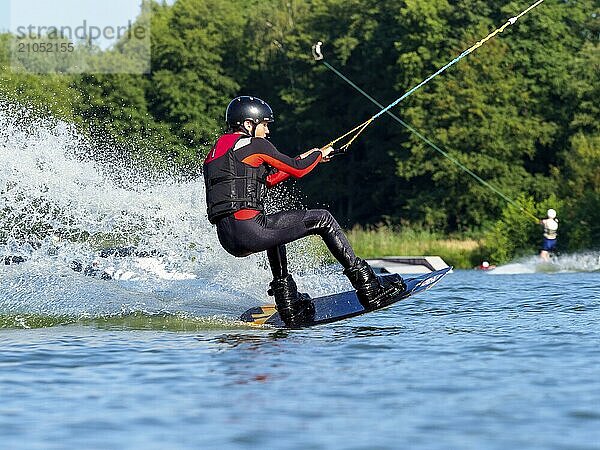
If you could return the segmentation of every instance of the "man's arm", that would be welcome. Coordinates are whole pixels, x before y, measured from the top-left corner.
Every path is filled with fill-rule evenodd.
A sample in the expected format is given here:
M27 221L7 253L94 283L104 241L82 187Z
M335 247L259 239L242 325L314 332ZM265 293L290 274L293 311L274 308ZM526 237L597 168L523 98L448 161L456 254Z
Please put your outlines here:
M274 173L267 176L267 178L266 183L268 188L274 187L276 185L286 180L291 176L287 173L282 171L278 171Z
M311 172L322 159L322 153L317 150L309 152L305 158L295 159L288 156L278 151L270 142L265 139L259 138L254 138L249 146L252 152L246 157L242 159L242 162L253 167L257 167L264 163L286 174L295 178L300 178ZM284 181L281 178L278 182ZM284 175L279 175L276 179Z

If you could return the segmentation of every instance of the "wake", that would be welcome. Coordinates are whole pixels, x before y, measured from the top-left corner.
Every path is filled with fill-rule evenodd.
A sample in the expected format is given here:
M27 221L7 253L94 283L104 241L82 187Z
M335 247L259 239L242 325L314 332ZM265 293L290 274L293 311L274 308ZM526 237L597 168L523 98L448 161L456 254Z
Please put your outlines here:
M498 275L509 274L524 274L547 273L563 273L586 272L600 272L600 252L583 252L585 253L569 254L551 257L550 262L545 262L536 256L525 258L505 265L499 266L488 273Z

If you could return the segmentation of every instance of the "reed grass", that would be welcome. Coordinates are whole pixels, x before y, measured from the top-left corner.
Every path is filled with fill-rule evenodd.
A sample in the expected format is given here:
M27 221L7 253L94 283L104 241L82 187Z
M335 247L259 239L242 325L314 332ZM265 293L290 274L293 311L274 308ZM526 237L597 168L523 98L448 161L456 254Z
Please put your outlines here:
M445 262L458 268L471 268L479 264L483 258L483 242L472 238L449 237L426 230L410 229L394 230L388 227L381 227L370 229L356 227L346 233L357 255L362 258L375 258L387 256L440 256Z

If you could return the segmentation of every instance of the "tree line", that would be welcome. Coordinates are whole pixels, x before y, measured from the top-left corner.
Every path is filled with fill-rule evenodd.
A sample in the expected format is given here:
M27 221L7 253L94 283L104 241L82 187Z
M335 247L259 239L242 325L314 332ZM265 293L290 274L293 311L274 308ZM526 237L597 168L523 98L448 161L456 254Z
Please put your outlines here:
M9 34L0 36L0 92L7 98L44 107L47 112L69 120L95 136L105 136L121 144L122 151L155 167L174 169L187 176L198 176L202 158L223 128L224 109L235 95L256 95L270 102L277 115L271 139L283 152L294 154L323 145L375 114L379 109L312 57L311 46L321 39L325 59L380 102L387 105L529 5L520 1L438 0L421 1L329 0L178 0L173 4L151 3L151 72L143 75L109 74L35 75L10 71ZM562 0L544 3L396 107L393 112L465 166L540 218L549 206L557 209L562 222L560 243L565 251L600 247L600 8L594 0ZM500 261L536 246L540 229L529 217L468 175L456 165L388 117L383 116L360 136L347 153L300 182L307 206L326 205L345 227L379 225L420 227L451 233L485 234L491 253Z

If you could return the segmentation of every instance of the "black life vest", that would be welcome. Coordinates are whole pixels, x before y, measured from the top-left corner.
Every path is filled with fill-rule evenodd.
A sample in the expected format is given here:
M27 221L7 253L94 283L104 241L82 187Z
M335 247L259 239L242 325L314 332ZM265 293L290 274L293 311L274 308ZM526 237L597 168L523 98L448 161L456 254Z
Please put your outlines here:
M245 135L235 134L226 134L219 139L205 160L203 170L205 182L208 218L211 223L215 224L222 218L242 209L264 210L264 199L267 190L266 180L270 170L264 165L253 167L242 162L236 155L236 151L251 144L251 138Z

